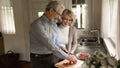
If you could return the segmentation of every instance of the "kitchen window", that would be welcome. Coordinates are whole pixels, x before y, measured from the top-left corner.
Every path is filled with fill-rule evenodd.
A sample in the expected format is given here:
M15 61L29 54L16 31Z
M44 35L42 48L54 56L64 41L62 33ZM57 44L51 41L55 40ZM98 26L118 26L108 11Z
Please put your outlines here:
M87 17L88 13L87 15L87 3L86 5L85 0L72 0L72 10L75 14L76 19L75 26L78 28L82 29L87 27L88 18Z
M38 17L42 16L44 12L38 12Z
M0 17L0 31L4 34L15 34L16 33L15 28L14 17L12 4L11 0L0 0L0 14L1 12Z

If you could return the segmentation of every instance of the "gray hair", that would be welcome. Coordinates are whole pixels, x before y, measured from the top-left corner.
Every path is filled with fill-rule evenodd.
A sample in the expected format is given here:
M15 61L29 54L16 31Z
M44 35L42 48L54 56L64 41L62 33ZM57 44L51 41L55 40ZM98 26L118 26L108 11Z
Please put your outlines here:
M62 8L65 9L65 7L62 3L61 1L50 1L46 7L45 11L49 11L52 7L54 10L58 10L58 8Z

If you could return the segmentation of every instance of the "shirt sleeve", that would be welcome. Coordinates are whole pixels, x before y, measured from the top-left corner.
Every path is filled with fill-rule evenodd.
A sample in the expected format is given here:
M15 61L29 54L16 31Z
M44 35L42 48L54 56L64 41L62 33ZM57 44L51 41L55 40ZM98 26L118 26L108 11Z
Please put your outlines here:
M55 39L55 43L60 49L61 47L61 46L57 39L57 36Z
M76 51L77 45L77 31L75 27L72 27L73 32L74 30L73 35L73 39L72 37L73 41L71 42L74 42L70 45L72 45L71 50L71 51L69 52L74 53L75 49Z

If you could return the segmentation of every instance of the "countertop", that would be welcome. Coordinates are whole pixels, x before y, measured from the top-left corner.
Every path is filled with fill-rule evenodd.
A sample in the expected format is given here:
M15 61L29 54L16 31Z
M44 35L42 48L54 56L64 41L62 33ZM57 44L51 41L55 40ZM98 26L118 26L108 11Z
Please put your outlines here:
M70 65L66 66L62 64L69 61L67 60L66 59L62 61L55 64L55 67L60 68L82 68L82 64L85 62L81 60L77 60L77 63L72 65Z

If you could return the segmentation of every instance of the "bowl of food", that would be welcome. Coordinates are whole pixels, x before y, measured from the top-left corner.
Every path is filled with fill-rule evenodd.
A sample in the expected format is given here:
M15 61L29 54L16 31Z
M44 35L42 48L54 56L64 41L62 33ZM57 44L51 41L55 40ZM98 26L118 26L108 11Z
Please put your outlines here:
M85 59L90 57L90 55L86 53L80 53L82 52L78 53L77 52L76 57L80 60L85 60Z

